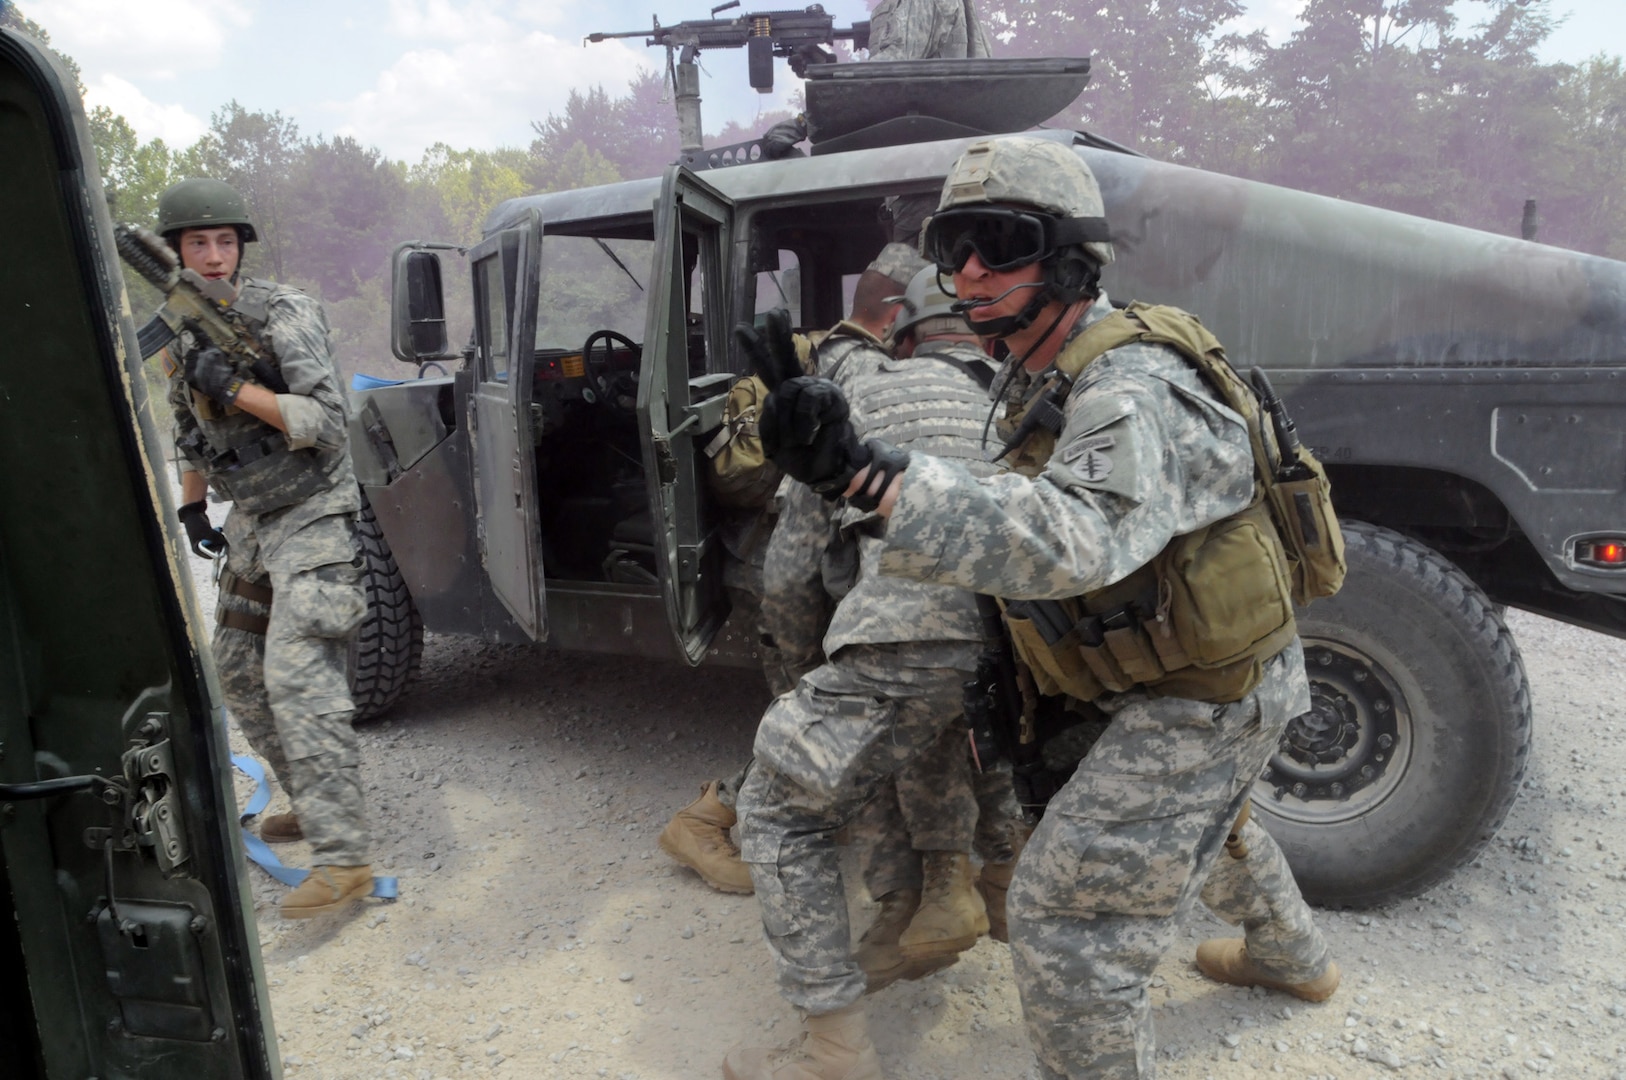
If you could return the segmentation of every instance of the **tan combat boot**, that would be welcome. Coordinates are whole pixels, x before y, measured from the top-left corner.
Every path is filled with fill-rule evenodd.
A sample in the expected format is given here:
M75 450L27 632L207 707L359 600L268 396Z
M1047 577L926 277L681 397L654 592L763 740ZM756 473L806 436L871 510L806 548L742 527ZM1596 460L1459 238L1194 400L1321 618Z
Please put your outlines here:
M259 833L261 839L269 844L296 842L303 839L304 835L295 813L283 813L267 816L262 820Z
M1200 943L1196 955L1196 964L1203 974L1216 981L1244 987L1260 986L1285 992L1309 1002L1321 1002L1330 998L1339 986L1341 974L1337 964L1329 960L1326 971L1316 979L1300 983L1291 983L1273 976L1252 961L1247 953L1244 938L1216 938Z
M778 1056L774 1051L757 1048L741 1049L728 1053L723 1066L724 1080L883 1080L878 1057L868 1034L865 1015L860 1002L828 1014L807 1017L803 1022L803 1036L799 1045L785 1056Z
M283 900L280 911L284 919L309 918L341 910L352 901L366 897L373 891L373 880L370 865L356 866L315 866L301 884Z
M881 910L861 939L852 959L865 972L867 993L873 993L901 979L914 980L951 965L957 957L953 955L918 961L905 958L898 946L898 940L918 908L921 892L914 889L899 889L880 897Z
M989 926L988 935L993 939L1002 943L1009 943L1008 922L1006 912L1008 890L1017 864L1013 860L1008 862L983 864L976 884L977 890L984 902Z
M955 956L973 945L990 927L985 905L974 885L969 856L961 852L927 851L922 853L924 885L920 907L899 939L899 946L904 958L915 961Z
M703 785L700 797L678 812L659 835L659 847L671 857L698 873L707 884L720 891L748 895L754 891L748 867L741 861L739 851L730 838L729 831L736 822L735 812L717 799L718 782L714 780Z

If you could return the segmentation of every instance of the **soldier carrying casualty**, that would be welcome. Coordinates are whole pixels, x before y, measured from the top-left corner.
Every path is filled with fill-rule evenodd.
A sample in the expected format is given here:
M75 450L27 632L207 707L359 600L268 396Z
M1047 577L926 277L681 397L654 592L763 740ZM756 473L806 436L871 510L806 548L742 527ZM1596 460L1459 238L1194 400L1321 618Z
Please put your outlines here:
M280 906L284 918L303 918L340 910L373 890L368 833L347 674L347 644L366 612L354 518L362 506L346 437L347 404L332 357L327 322L320 304L294 288L238 274L243 245L257 240L243 200L229 185L212 179L190 179L169 187L158 200L161 241L141 229L121 234L120 247L133 264L183 277L205 297L204 323L192 319L161 355L172 410L183 501L178 513L196 556L223 558L213 653L229 709L248 741L289 791L296 813L273 815L262 823L261 836L270 843L309 839L316 866ZM221 529L212 527L205 499L209 487L233 505Z
M1097 181L1075 150L1045 139L1012 137L973 143L952 166L922 248L953 284L976 331L1007 343L1007 472L983 476L960 461L860 439L840 387L822 379L797 377L774 386L761 424L765 449L786 473L887 521L870 535L882 573L1046 605L1043 621L1019 617L1007 600L1006 620L1017 654L1041 691L1092 702L1112 720L1055 798L1020 859L1009 892L1010 943L1030 1039L1045 1078L1134 1078L1154 1073L1149 981L1184 916L1200 899L1246 935L1202 944L1196 962L1208 977L1322 1001L1335 991L1340 975L1274 840L1243 815L1251 789L1290 719L1311 707L1292 605L1335 589L1342 576L1341 547L1318 465L1302 456L1313 477L1282 513L1277 470L1287 445L1262 424L1258 400L1230 368L1217 341L1189 314L1165 307L1112 308L1098 278L1113 256ZM786 989L825 970L815 935L783 932L799 923L765 902L767 935ZM879 1077L860 1015L837 1064L796 1076ZM742 796L742 848L748 857L774 846L773 824ZM826 977L818 1012L851 1013L858 996ZM780 849L780 895L804 879ZM1217 609L1239 614L1216 625L1194 616Z
M850 316L826 331L797 336L797 362L805 372L826 372L852 364L854 371L886 360L890 355L887 343L900 305L897 297L924 262L906 246L888 243L857 279ZM737 822L734 803L752 765L749 761L729 777L705 782L697 799L676 813L658 838L661 849L721 892L751 893L752 881L729 834ZM749 548L727 571L731 603L741 610L757 610L762 597L762 567L777 510L766 497L755 519L745 523L751 536L750 544L730 543L731 550ZM758 649L769 690L776 697L794 688L802 674L821 663L820 641L825 618L822 614L815 632L787 648L758 624ZM715 468L731 470L726 480L731 490L763 491L759 476L744 476L742 471L772 473L768 480L775 485L780 473L761 456L754 414L729 435L740 443L730 455L708 448ZM768 391L753 374L740 379L756 383L755 401ZM725 542L731 539L725 526Z

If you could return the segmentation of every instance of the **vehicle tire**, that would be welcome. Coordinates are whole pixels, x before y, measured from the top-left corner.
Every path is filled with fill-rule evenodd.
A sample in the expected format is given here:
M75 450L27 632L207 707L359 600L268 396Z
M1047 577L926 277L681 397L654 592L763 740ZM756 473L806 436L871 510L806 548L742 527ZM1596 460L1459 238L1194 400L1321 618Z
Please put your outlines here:
M1255 815L1281 846L1308 901L1326 906L1365 907L1415 896L1440 882L1477 855L1495 835L1518 793L1530 749L1532 721L1529 688L1520 652L1500 616L1482 590L1442 555L1396 532L1361 522L1345 522L1348 575L1340 592L1299 612L1313 705L1311 712L1294 719L1254 792Z
M353 723L375 719L393 705L418 672L423 642L422 621L391 551L369 505L364 503L356 522L364 561L363 578L367 604L367 611L350 647L349 661L350 687L354 706Z

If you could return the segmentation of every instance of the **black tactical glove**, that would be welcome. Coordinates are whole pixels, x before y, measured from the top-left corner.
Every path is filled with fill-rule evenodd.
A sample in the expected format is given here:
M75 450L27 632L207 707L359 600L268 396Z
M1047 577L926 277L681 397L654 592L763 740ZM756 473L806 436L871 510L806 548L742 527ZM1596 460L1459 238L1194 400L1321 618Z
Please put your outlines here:
M188 383L198 391L224 406L232 406L245 383L228 357L221 349L212 346L194 352L187 357L185 363L185 376Z
M765 455L784 472L828 499L840 498L856 472L870 461L870 451L857 440L849 418L849 407L838 385L827 379L799 375L780 384L766 399L759 421L759 434Z
M186 530L192 552L198 557L212 559L218 558L225 553L228 545L223 533L213 527L209 520L205 500L200 500L178 507L178 517Z

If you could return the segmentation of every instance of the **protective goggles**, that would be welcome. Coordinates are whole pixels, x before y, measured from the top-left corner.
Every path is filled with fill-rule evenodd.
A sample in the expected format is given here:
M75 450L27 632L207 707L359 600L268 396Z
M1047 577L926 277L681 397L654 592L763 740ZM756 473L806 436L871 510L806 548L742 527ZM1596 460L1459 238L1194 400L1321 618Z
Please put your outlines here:
M956 272L963 268L973 252L987 269L998 272L1011 270L1044 259L1057 249L1081 243L1110 241L1110 235L1104 218L1056 218L1043 214L998 207L972 207L942 211L928 218L923 227L922 254L942 271Z

